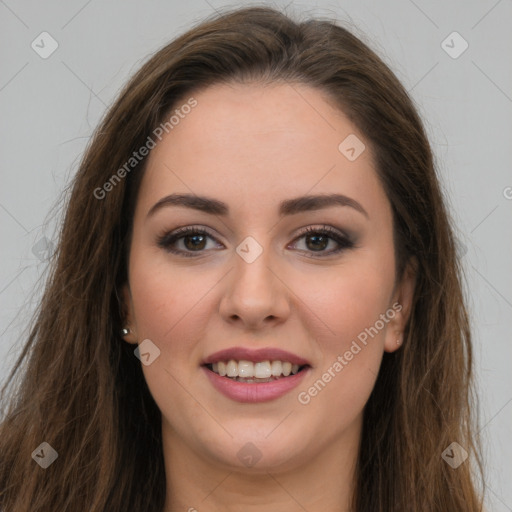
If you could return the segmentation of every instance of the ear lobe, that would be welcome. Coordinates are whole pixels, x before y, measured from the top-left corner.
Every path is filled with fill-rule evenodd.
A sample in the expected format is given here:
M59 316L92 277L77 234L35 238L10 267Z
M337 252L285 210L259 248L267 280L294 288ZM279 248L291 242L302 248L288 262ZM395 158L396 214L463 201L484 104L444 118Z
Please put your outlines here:
M120 335L125 341L131 344L137 344L137 336L136 327L134 319L133 304L130 290L128 284L125 284L121 291L121 301L122 321L122 325Z
M415 259L408 262L403 274L401 282L397 287L391 302L392 308L395 312L394 316L390 321L387 327L384 349L387 352L393 352L399 348L404 342L403 335L411 313L416 283L417 267L417 263Z

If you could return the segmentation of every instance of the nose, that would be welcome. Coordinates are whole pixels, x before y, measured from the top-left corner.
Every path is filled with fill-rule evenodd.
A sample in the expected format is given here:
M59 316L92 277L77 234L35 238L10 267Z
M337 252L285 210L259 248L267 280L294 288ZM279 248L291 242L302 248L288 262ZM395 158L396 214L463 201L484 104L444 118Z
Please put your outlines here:
M277 266L271 259L270 251L264 250L256 260L249 262L245 260L237 254L234 255L234 269L228 274L219 309L220 313L226 322L237 325L247 330L260 330L271 325L273 326L283 323L288 317L290 313L289 295L290 291Z

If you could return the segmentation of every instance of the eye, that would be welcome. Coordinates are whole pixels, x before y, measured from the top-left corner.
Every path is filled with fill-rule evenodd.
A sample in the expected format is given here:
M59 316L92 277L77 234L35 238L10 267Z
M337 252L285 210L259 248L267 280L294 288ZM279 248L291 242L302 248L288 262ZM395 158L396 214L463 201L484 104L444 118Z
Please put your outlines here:
M208 248L208 239L218 243L217 249L223 247L209 231L201 227L187 226L176 230L172 232L166 232L157 238L157 245L168 252L182 256L189 257L198 256L207 249L212 249L212 247ZM331 255L356 246L345 234L329 226L324 225L320 228L316 227L309 227L305 229L296 237L294 243L298 240L304 239L305 244L305 248L297 249L302 252L311 253L309 257L317 258ZM335 248L328 251L324 250L331 244L334 243Z
M323 257L338 253L346 249L353 248L355 244L345 235L341 232L329 226L324 225L320 228L314 227L309 227L303 230L302 233L294 240L299 240L304 239L305 249L298 249L304 252L321 253L317 255L311 253L310 257ZM324 250L330 245L328 244L334 242L335 248L328 251Z
M191 257L196 256L192 253L199 253L206 249L208 238L217 241L205 228L189 226L188 227L180 228L172 232L161 235L157 240L157 245L163 249L169 252L187 257ZM182 248L176 248L175 246L180 243L182 241Z

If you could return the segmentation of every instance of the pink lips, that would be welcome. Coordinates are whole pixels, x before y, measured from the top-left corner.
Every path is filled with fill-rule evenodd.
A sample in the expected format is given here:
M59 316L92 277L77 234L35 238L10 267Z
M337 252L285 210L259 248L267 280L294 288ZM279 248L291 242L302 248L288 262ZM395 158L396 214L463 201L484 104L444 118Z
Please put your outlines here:
M217 352L209 356L204 360L202 368L212 385L225 396L235 401L245 403L255 403L269 401L279 398L299 385L311 368L308 361L294 354L280 349L270 348L264 348L256 350L236 347ZM256 383L239 382L227 377L223 377L212 371L206 366L220 361L228 361L232 359L237 361L246 360L255 362L280 360L307 367L295 374L268 382Z
M220 392L229 398L236 401L244 403L254 403L263 402L279 398L297 386L305 376L310 371L309 367L293 375L268 382L260 383L249 383L239 382L227 377L223 377L205 367L202 367L213 386Z

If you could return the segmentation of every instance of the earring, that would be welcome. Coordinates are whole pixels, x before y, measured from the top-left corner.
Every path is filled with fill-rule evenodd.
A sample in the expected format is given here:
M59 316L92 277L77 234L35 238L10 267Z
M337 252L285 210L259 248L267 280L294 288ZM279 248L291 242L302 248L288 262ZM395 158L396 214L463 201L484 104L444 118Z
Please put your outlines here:
M131 332L129 328L126 327L121 329L121 336L123 336L123 337L127 335Z

